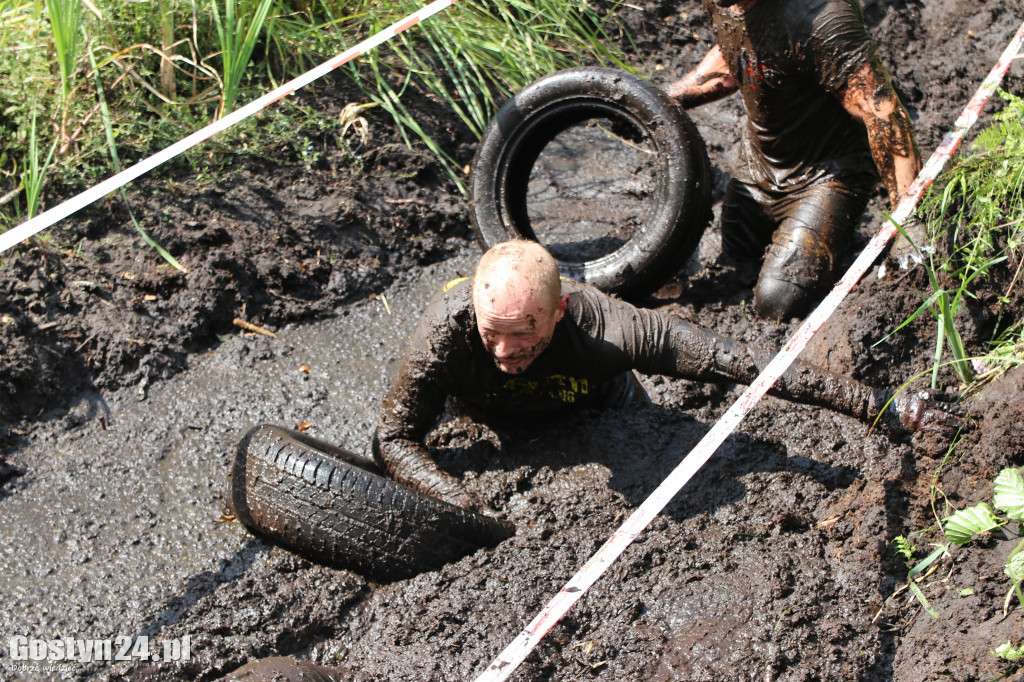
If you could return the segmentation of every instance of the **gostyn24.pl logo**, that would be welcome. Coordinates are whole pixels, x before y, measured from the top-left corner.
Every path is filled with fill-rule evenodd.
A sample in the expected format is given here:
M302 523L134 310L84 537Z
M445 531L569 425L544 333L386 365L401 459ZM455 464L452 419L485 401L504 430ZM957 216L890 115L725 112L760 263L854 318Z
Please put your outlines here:
M90 639L64 638L47 640L30 638L23 636L14 636L9 639L9 651L11 660L16 661L78 662L82 663L100 661L127 661L138 660L160 662L187 661L191 659L191 635L186 635L178 639L169 639L151 642L149 637L144 635L139 637L120 636L110 639Z

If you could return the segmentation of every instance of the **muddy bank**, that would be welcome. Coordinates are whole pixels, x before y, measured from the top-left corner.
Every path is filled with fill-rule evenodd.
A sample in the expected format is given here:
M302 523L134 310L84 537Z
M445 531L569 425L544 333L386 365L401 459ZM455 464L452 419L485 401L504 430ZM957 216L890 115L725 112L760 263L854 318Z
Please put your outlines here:
M585 414L503 439L464 422L444 425L431 437L445 466L518 526L515 538L437 571L387 585L317 565L260 541L221 516L221 491L234 440L255 421L311 425L308 433L366 453L379 402L412 323L429 295L449 277L468 274L479 251L470 238L464 203L428 157L397 146L383 119L376 119L361 165L329 148L312 167L284 148L277 162L247 162L205 184L184 176L148 178L132 196L146 208L146 227L190 269L179 275L135 243L115 202L66 222L46 245L23 248L0 269L1 403L5 412L4 455L19 473L0 488L0 600L6 636L111 638L149 635L155 642L192 637L190 662L73 664L72 679L215 679L259 658L286 654L350 670L366 679L472 680L724 413L739 390L650 377L643 381L659 407L633 415ZM932 524L926 494L945 453L944 442L895 443L847 417L767 398L699 475L539 646L514 680L922 679L989 679L1007 668L987 652L1021 632L1020 611L1001 619L1003 541L994 538L983 554L961 549L924 588L944 617L934 621L912 600L886 601L905 583L907 570L890 546L893 536ZM923 150L933 149L1020 23L1009 2L865 2L871 30L913 112ZM865 280L808 354L815 361L877 385L892 385L927 366L935 331L923 320L881 346L871 346L915 308L928 284L918 274ZM750 287L715 265L717 234L711 229L689 273L646 302L751 343L777 348L793 327L750 319ZM976 410L984 414L960 467L944 468L943 488L959 505L983 500L999 467L1024 464L1019 434L1019 373L986 390ZM705 51L709 37L696 3L653 3L624 15L639 42L644 69L664 83ZM732 99L693 114L714 161L719 192L734 152L739 103ZM431 125L465 163L473 154L462 134L440 118ZM39 679L0 647L0 670L5 678ZM246 333L231 324L238 316L277 333L276 337ZM872 232L883 203L879 194L864 221L860 243ZM1015 65L1007 86L1019 92L1021 67Z

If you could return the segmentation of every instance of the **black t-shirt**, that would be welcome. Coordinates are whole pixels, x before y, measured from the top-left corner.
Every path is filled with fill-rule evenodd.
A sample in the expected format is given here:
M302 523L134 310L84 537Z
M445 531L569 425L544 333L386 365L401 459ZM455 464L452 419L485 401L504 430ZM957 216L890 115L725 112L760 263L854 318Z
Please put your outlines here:
M742 150L733 175L768 191L786 191L836 177L868 190L878 181L864 125L852 117L841 105L838 94L853 75L876 57L876 48L863 23L862 10L858 0L760 0L739 17L728 8L720 8L711 0L703 0L703 6L733 77L737 79L748 117L742 141Z

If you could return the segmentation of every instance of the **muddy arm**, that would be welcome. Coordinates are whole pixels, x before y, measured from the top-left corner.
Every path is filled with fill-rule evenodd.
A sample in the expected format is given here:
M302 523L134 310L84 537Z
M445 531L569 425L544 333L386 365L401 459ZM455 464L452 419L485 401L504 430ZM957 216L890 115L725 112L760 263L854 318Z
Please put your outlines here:
M432 454L424 445L425 438L442 413L450 389L444 378L448 376L447 364L438 354L451 349L453 343L447 308L442 298L436 298L426 309L409 340L400 368L383 401L373 443L374 458L395 480L420 492L464 508L475 508L481 505L476 497L464 489L459 479L447 473L436 463Z
M400 370L384 400L373 444L374 458L395 480L415 490L461 507L471 508L476 500L462 485L458 479L441 469L423 443L425 437L441 413L446 395L429 369L425 369L414 353L406 356Z
M712 382L733 382L749 385L769 363L773 354L716 334L706 329L679 321L668 332L668 346L676 376L693 380ZM769 391L771 395L806 404L825 407L869 422L877 415L883 393L851 378L833 373L797 360L787 370Z
M737 91L738 83L728 71L728 66L719 45L715 45L705 56L695 69L679 80L668 86L667 93L679 102L686 110L721 99Z
M865 125L873 158L888 192L891 206L894 210L905 194L921 169L921 161L912 124L908 114L892 87L888 75L876 53L850 80L848 84L839 92L840 101L846 110Z
M604 337L608 344L623 350L623 361L628 367L647 374L658 374L711 383L738 383L749 385L769 363L773 354L715 333L710 330L653 310L640 308L616 299L606 299L602 305L601 318L606 321ZM864 420L871 420L877 413L882 393L849 377L835 374L798 360L793 363L768 393L797 402L825 407Z

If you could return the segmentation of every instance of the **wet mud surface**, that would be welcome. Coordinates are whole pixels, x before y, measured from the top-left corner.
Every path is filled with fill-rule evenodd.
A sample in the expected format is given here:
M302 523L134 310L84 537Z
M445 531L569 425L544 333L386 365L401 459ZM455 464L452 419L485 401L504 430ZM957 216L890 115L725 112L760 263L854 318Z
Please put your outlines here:
M436 288L452 277L470 274L480 249L472 242L464 201L427 156L406 150L380 117L355 170L342 151L328 149L310 166L284 146L275 160L248 161L201 182L185 172L151 176L133 186L131 197L146 226L190 271L178 274L140 245L118 201L102 204L55 227L46 243L22 247L0 268L0 569L0 679L213 680L266 657L289 656L331 667L342 680L465 680L480 673L729 408L741 389L653 377L642 379L657 407L632 414L585 413L502 437L460 420L441 424L429 438L443 466L517 526L515 537L435 571L385 585L322 566L257 539L223 516L223 490L234 443L252 424L271 421L367 454L377 409L418 313ZM846 680L993 679L1008 668L988 651L1023 632L1019 608L1004 618L1002 564L1017 540L992 536L978 550L956 550L921 587L944 617L933 620L904 589L907 571L890 544L895 536L935 524L927 496L934 479L958 506L990 499L992 479L1002 467L1024 465L1019 370L983 390L970 407L980 418L955 466L941 467L948 443L935 438L897 443L848 417L767 397L697 476L537 647L513 680ZM1020 24L1016 3L865 2L865 17L913 117L925 156L935 147ZM922 272L890 273L882 279L869 275L825 327L803 358L878 386L895 385L928 366L934 343L932 323L922 319L879 346L871 347L915 309L928 285ZM778 348L796 327L751 318L749 279L718 265L714 223L683 275L644 302L749 343ZM625 14L648 72L657 83L673 80L702 55L710 38L697 3L654 2ZM10 656L9 637L111 639L146 635L157 643L190 637L190 661L74 662L58 673ZM732 98L693 113L715 166L718 200L736 149L740 102ZM964 322L969 348L987 340L992 322L988 303L1005 289L980 294ZM464 164L472 159L471 139L439 116L432 130ZM881 187L862 224L858 248L876 228L885 201ZM238 317L277 334L249 333L232 324ZM1005 86L1019 93L1022 71L1015 65ZM357 93L334 91L338 109Z

